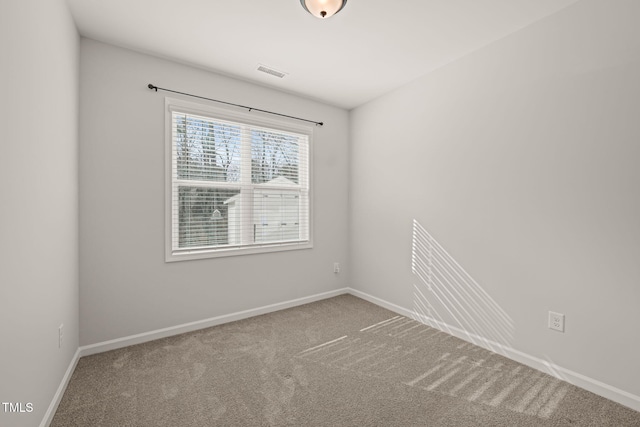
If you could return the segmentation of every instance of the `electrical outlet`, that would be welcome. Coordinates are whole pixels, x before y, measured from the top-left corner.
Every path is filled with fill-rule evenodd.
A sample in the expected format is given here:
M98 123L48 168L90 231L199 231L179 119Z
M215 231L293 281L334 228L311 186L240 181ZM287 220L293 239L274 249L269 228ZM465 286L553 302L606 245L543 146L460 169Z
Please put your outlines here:
M338 262L335 262L334 265L334 273L338 274L340 271L340 266Z
M58 331L59 332L58 336L59 340L59 348L61 348L63 343L63 330L64 326L65 325L61 324Z
M549 311L549 323L548 327L553 330L559 331L560 332L564 332L565 326L565 315L560 313Z

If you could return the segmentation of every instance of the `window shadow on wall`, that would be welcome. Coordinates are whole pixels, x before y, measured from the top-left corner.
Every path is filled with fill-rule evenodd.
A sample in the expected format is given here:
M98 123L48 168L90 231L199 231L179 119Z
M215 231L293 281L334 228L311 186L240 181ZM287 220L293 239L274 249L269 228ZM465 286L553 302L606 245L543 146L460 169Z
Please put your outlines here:
M498 304L430 234L415 218L413 222L412 255L412 272L417 280L414 284L413 308L420 321L433 325L455 335L463 335L470 341L498 353L505 354L502 346L510 347L514 329L513 320Z

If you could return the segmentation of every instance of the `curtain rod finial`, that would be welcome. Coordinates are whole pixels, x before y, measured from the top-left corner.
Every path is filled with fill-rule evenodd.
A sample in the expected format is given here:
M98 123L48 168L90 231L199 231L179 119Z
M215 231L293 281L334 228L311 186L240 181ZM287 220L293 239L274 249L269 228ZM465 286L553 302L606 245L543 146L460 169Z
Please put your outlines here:
M151 84L148 84L148 88L153 90L154 88L157 93L158 87L153 85L154 84L149 83Z

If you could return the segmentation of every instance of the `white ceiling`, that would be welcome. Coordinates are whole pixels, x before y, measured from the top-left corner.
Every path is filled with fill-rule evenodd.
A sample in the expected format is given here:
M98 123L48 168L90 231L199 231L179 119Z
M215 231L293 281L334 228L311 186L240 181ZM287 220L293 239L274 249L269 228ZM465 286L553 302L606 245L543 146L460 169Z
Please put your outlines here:
M326 20L317 19L306 12L296 0L67 0L82 36L190 64L220 73L319 100L348 109L358 106L458 58L562 9L579 0L350 0L341 12ZM288 73L282 80L255 70L260 63Z

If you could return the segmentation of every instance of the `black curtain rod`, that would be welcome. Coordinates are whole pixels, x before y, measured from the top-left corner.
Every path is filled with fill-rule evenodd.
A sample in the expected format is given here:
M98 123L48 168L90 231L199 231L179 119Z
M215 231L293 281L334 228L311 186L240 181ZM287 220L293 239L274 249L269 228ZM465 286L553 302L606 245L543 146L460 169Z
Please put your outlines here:
M312 123L319 126L323 126L325 124L322 122L318 122L306 119L274 112L251 107L218 100L181 92L159 87L152 84L148 84L148 88L157 92L159 90L170 92L192 97L206 100L224 104L247 109L251 112L253 110L265 113L293 119L307 122Z

